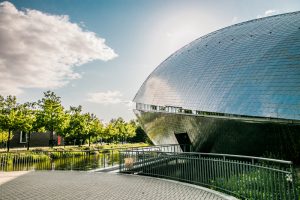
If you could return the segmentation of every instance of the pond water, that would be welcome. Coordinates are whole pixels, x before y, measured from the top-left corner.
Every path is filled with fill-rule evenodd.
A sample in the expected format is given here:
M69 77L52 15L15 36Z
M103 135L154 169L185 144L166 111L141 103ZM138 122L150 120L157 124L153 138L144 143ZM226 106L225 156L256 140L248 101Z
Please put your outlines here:
M99 154L88 154L77 156L79 155L66 157L53 158L47 155L37 156L30 156L22 155L24 156L16 155L10 155L0 154L0 171L16 171L39 170L77 170L84 171L91 170L99 168L104 168L117 165L120 157L116 153L112 154L108 153L104 154L103 153Z

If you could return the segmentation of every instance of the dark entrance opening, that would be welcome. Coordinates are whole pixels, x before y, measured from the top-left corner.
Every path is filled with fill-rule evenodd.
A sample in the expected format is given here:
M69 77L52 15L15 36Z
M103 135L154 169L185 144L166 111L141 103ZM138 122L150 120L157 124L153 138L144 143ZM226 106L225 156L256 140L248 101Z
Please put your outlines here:
M182 133L176 133L174 132L176 138L183 152L191 152L191 148L192 146L191 141L187 133L188 132Z

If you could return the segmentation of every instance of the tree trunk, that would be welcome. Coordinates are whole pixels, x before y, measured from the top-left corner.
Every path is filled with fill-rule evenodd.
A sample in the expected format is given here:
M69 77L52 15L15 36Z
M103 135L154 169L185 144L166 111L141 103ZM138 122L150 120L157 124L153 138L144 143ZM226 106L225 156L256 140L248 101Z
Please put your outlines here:
M7 143L7 152L9 152L10 146L10 142L11 130L9 128L9 131Z
M89 148L90 146L90 142L91 136L89 134Z
M30 130L27 134L27 151L28 151L30 147L30 143L31 133Z
M81 147L81 142L82 144L81 139L79 139L78 143L78 147ZM77 137L80 138L79 136Z

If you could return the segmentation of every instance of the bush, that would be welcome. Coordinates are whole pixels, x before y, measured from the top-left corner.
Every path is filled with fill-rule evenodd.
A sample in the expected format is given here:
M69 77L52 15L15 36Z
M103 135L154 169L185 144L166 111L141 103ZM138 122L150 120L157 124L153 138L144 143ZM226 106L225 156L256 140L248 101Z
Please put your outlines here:
M51 157L53 159L66 158L73 157L77 157L86 155L86 152L75 151L71 152L73 151L60 151L56 152L51 152L49 153L49 157Z
M273 171L268 171L259 169L261 170L254 170L240 174L234 175L227 179L223 178L216 179L215 181L211 181L211 185L233 192L236 195L250 200L263 199L290 199L290 197L286 197L282 194L288 194L293 195L292 184L291 180L288 180L290 176L282 174L277 176Z

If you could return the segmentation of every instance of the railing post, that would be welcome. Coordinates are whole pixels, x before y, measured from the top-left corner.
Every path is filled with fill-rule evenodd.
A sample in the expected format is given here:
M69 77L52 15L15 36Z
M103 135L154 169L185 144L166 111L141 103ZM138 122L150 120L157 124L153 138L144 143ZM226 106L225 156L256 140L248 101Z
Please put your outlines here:
M111 161L113 167L114 165L114 150L112 148L111 152L112 160Z
M297 191L297 180L298 182L297 178L296 173L293 166L292 165L291 163L290 165L290 169L292 177L292 184L294 196L295 200L299 199L298 198L298 192L300 192L300 191Z
M119 172L122 172L122 151L119 151Z
M107 153L103 152L103 166L105 169L106 165L106 155L105 154Z

